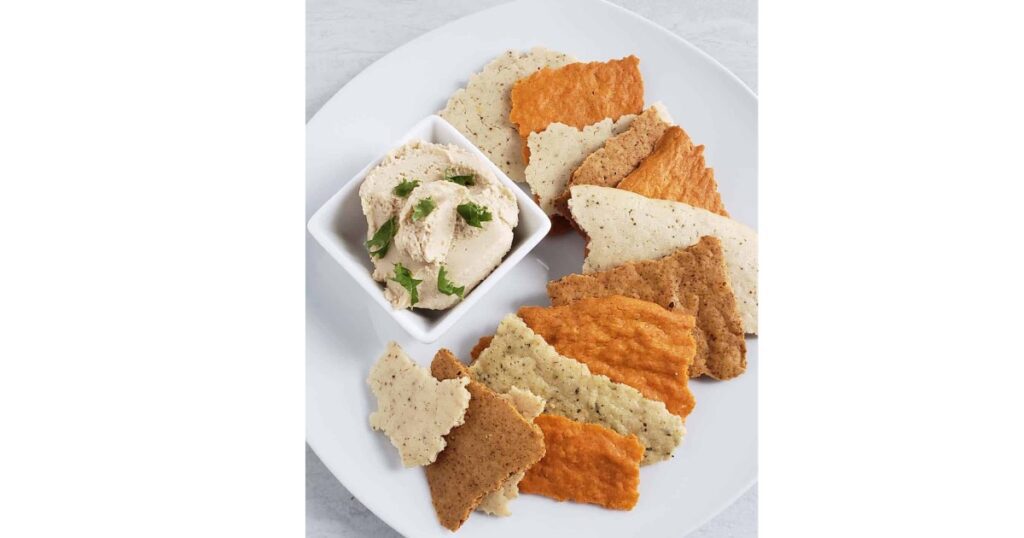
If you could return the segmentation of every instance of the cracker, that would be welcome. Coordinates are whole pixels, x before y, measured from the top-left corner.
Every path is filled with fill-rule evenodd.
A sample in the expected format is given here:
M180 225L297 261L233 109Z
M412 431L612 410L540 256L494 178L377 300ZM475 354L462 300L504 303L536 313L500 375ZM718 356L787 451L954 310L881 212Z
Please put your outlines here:
M585 298L623 295L653 302L671 310L696 315L695 339L698 350L689 371L690 378L705 375L721 380L730 379L744 373L746 366L746 349L742 322L737 309L735 296L729 283L720 240L711 236L703 236L696 245L674 251L668 256L659 259L631 262L603 271L586 275L570 275L548 283L547 288L552 305L557 306L568 304Z
M421 466L433 463L446 445L445 436L454 428L463 424L470 401L470 392L466 388L468 379L435 380L426 369L416 365L395 342L389 342L387 350L373 367L367 380L377 401L378 409L369 416L369 423L374 430L383 431L399 451L403 465L407 467Z
M682 419L668 411L663 402L647 399L637 390L627 385L613 382L606 376L592 374L585 364L561 355L514 314L510 314L500 323L491 345L483 351L469 370L473 377L498 392L506 392L514 386L528 390L546 400L546 412L561 415L576 421L600 424L624 435L636 434L645 448L644 464L668 459L680 442L685 431Z
M547 414L539 416L536 422L543 429L547 450L543 459L528 470L520 485L522 492L543 495L559 500L595 504L609 509L631 510L639 498L639 466L645 450L635 435L624 436L600 425L576 422L560 416Z
M481 337L471 350L470 354L471 356L471 364L476 361L482 351L488 347L493 339L493 335L487 335L482 337Z
M614 187L637 167L643 159L653 151L656 144L663 134L672 124L667 111L661 103L655 103L632 122L627 130L607 140L603 147L589 154L572 173L563 191L555 197L554 205L557 212L566 218L570 217L567 204L570 194L569 187L576 185L596 185Z
M526 473L520 471L502 483L498 490L485 496L476 509L492 515L507 516L511 514L509 506L510 501L518 497L519 493L518 485ZM513 405L526 420L532 423L536 417L542 413L546 401L528 391L513 386L509 393L498 395Z
M447 349L440 349L431 364L431 373L439 380L468 380L468 390L472 395L463 425L452 430L447 437L448 445L425 470L435 510L442 525L453 531L457 530L487 495L498 490L509 478L535 464L544 454L543 434L538 427L525 420L512 404L480 383L470 380L467 370Z
M631 191L649 197L686 203L728 217L729 215L722 202L712 169L705 167L704 146L694 146L689 136L677 125L666 130L650 155L641 162L639 166L618 184L618 188Z
M688 371L697 348L692 334L695 321L693 316L670 311L652 302L616 295L603 297L582 299L567 305L551 307L526 306L519 309L518 314L529 327L562 355L575 359L587 365L592 373L606 376L613 381L631 386L648 398L663 402L668 410L684 419L694 408L695 400L688 386Z
M544 131L528 134L528 142L531 158L525 170L526 179L537 202L548 215L555 215L554 198L565 190L570 176L575 168L590 154L599 148L610 138L626 129L637 116L625 114L616 121L606 118L596 123L579 128L559 123L551 123Z
M736 298L744 329L748 333L757 334L757 305L758 237L755 231L736 221L684 203L653 199L620 189L592 186L574 186L569 205L574 220L588 238L588 253L583 266L583 274L605 270L628 262L663 257L680 248L691 246L699 241L700 237L708 235L717 237L721 242L730 282Z
M576 61L569 55L540 47L536 47L527 52L507 51L490 62L478 73L471 76L465 88L457 90L439 114L470 140L493 162L514 181L524 182L523 142L509 119L511 108L510 92L513 84L519 79L546 67L560 67Z
M509 119L516 126L523 143L523 162L529 164L529 150L527 140L530 133L542 131L555 122L581 128L607 118L617 121L623 114L641 114L644 100L644 89L637 56L629 56L621 59L606 62L574 63L558 68L543 69L514 83L511 93L511 108Z

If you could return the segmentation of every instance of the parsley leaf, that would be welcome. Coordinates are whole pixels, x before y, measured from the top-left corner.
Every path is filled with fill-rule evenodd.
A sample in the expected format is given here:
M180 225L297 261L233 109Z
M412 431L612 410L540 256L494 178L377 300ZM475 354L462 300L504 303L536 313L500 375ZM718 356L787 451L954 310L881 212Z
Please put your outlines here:
M451 182L464 186L471 186L475 185L475 174L471 173L469 174L461 175L453 169L446 170L444 179Z
M408 181L407 179L403 178L401 182L393 189L393 194L400 197L405 198L420 184L420 180Z
M391 241L397 232L398 224L396 218L392 217L378 228L371 239L365 242L365 246L369 250L371 257L375 256L381 258L387 254Z
M412 214L412 218L413 222L423 219L435 209L436 205L430 196L420 200L414 207Z
M465 220L468 225L479 228L482 228L481 222L492 221L492 213L485 207L471 202L457 206L457 213Z
M394 264L395 278L391 278L390 280L397 282L409 292L411 300L410 306L415 305L419 300L417 287L423 280L414 279L410 270L402 265L401 263Z
M464 291L465 287L463 286L456 287L455 284L447 279L446 268L441 265L438 275L437 287L439 292L448 295L457 295L460 299L464 297Z

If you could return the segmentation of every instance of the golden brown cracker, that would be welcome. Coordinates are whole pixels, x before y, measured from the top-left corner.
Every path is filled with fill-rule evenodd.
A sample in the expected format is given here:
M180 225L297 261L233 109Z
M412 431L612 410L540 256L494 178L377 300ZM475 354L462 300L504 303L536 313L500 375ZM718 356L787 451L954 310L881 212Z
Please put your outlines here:
M524 163L529 161L528 137L530 133L543 131L549 124L557 122L579 128L598 122L607 117L614 121L624 114L638 114L642 111L644 98L643 80L639 68L639 59L633 55L620 59L606 62L574 63L558 68L545 68L516 82L511 91L512 108L508 119L515 125L522 140Z
M480 338L477 343L472 349L470 353L471 357L471 364L476 361L480 354L484 350L490 345L494 337L493 335L487 335Z
M666 130L657 143L652 153L640 163L638 167L618 184L618 188L631 191L648 197L681 202L725 216L729 216L722 202L712 169L706 167L703 154L704 146L694 146L689 136L679 126L672 126Z
M565 305L584 298L624 295L654 302L669 309L696 315L695 339L697 346L694 362L689 371L690 378L706 375L723 380L738 376L745 371L746 364L744 332L735 297L728 278L720 240L712 236L703 236L696 245L677 250L670 255L659 259L630 262L605 271L583 275L570 275L548 284L547 289L553 306Z
M645 450L635 435L624 436L600 425L580 423L557 415L541 414L535 421L544 432L546 454L539 462L528 470L519 487L522 492L548 496L557 500L596 504L610 509L631 510L639 498L639 466Z
M582 299L567 305L552 307L521 307L517 313L533 331L540 335L561 354L586 364L594 374L604 375L613 381L633 387L646 397L664 403L668 411L684 419L693 409L695 400L687 385L689 368L695 354L696 346L692 333L695 321L693 316L670 311L652 302L615 295L606 297Z
M512 404L480 383L470 380L468 387L471 397L465 416L465 422L447 435L447 446L425 470L435 510L442 525L453 531L458 529L487 494L496 491L512 476L535 464L544 454L543 435L539 428L525 420ZM431 373L438 380L469 378L469 372L448 349L440 349L431 363Z
M635 169L645 157L651 154L657 142L671 125L664 111L658 104L647 109L633 121L629 129L607 140L602 148L592 153L573 171L563 193L555 198L554 205L557 212L567 218L571 218L567 203L570 196L570 188L574 185L596 185L614 187Z

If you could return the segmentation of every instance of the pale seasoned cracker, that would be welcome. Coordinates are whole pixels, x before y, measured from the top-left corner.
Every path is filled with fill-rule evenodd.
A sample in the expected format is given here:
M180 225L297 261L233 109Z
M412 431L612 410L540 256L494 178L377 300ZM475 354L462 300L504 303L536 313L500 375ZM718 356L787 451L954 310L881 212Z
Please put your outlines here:
M632 115L624 115L616 121L606 118L596 123L579 128L555 122L542 131L529 134L528 145L531 154L530 161L525 170L526 179L537 202L548 215L555 215L554 198L565 190L570 176L575 168L590 154L599 148L610 138L626 129L636 116Z
M557 212L566 218L570 217L567 204L570 194L569 187L576 185L596 185L614 187L637 167L643 159L653 151L657 142L673 122L663 104L655 103L635 119L627 130L607 140L602 147L589 155L582 162L572 173L562 192L555 196L554 206Z
M553 306L566 305L585 298L623 295L654 302L671 310L685 312L696 316L694 335L698 349L689 371L690 378L705 375L721 380L730 379L744 373L746 366L746 350L744 333L734 294L729 281L720 240L712 236L703 236L697 244L675 251L664 258L631 262L603 271L586 275L573 274L548 283L547 290Z
M644 96L643 80L639 68L639 59L633 55L622 59L605 62L575 63L558 68L543 69L514 83L511 93L512 108L508 119L516 126L523 143L523 162L529 164L529 150L527 140L530 133L543 131L551 124L556 122L580 128L608 117L615 121L625 114L640 114L643 108Z
M729 216L721 199L713 170L705 166L704 154L704 146L694 146L689 136L677 125L666 130L652 152L626 177L618 184L618 188L631 191L648 197L681 202L725 216Z
M453 531L457 530L486 496L502 488L511 477L525 470L540 460L545 451L542 431L520 414L512 404L479 382L470 380L468 390L472 395L465 418L465 423L451 431L447 437L448 445L426 469L426 473L433 504L439 520L443 526ZM440 349L431 364L431 373L439 380L471 379L465 367L446 349Z
M510 501L518 497L519 493L518 485L526 473L522 471L513 475L500 486L498 490L487 495L478 506L476 510L498 516L507 516L512 514L509 507ZM509 393L498 395L502 398L511 403L527 421L531 422L544 411L545 401L527 390L523 390L513 386Z
M588 238L588 253L582 270L586 274L604 270L633 261L662 258L679 248L687 247L697 243L702 236L708 235L720 238L731 285L735 294L745 332L757 334L757 305L758 237L755 231L736 221L684 203L653 199L620 189L594 186L574 186L569 206L574 220Z
M490 346L484 349L470 368L471 376L499 392L509 391L514 386L526 389L546 400L546 412L561 415L578 421L600 424L624 435L635 434L645 446L644 464L668 459L686 432L681 418L669 412L664 403L646 398L637 390L624 384L612 382L607 376L592 374L585 364L561 355L514 314L509 314L500 324Z
M425 369L415 364L395 342L389 342L387 350L372 368L367 381L377 400L378 409L369 416L369 423L374 430L383 431L400 453L403 465L407 467L422 466L432 463L446 446L445 436L454 428L464 423L466 411L470 403L470 393L466 388L470 380L464 378L438 381Z
M522 140L509 118L511 107L510 93L512 85L519 79L546 67L560 67L576 61L571 55L536 47L527 52L507 51L487 64L482 71L471 76L465 88L457 90L439 114L470 140L493 162L513 180L521 182L525 181Z
M693 335L695 320L691 315L671 311L655 303L619 295L582 299L565 305L548 307L526 306L519 309L518 315L536 333L561 354L585 363L592 373L608 376L612 381L628 385L640 391L645 397L663 402L669 411L685 419L695 406L695 399L688 386L688 370L693 361L696 345Z

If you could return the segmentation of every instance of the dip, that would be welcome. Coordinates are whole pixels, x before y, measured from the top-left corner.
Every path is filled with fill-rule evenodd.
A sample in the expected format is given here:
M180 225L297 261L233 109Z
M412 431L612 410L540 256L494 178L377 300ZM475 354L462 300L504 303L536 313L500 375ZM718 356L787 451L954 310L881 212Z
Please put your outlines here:
M513 193L499 181L491 170L473 154L458 146L434 144L416 140L394 150L365 177L359 191L363 212L367 219L367 248L374 265L373 278L386 284L385 296L395 308L447 309L457 303L497 267L511 246L514 228L518 223L518 206Z

